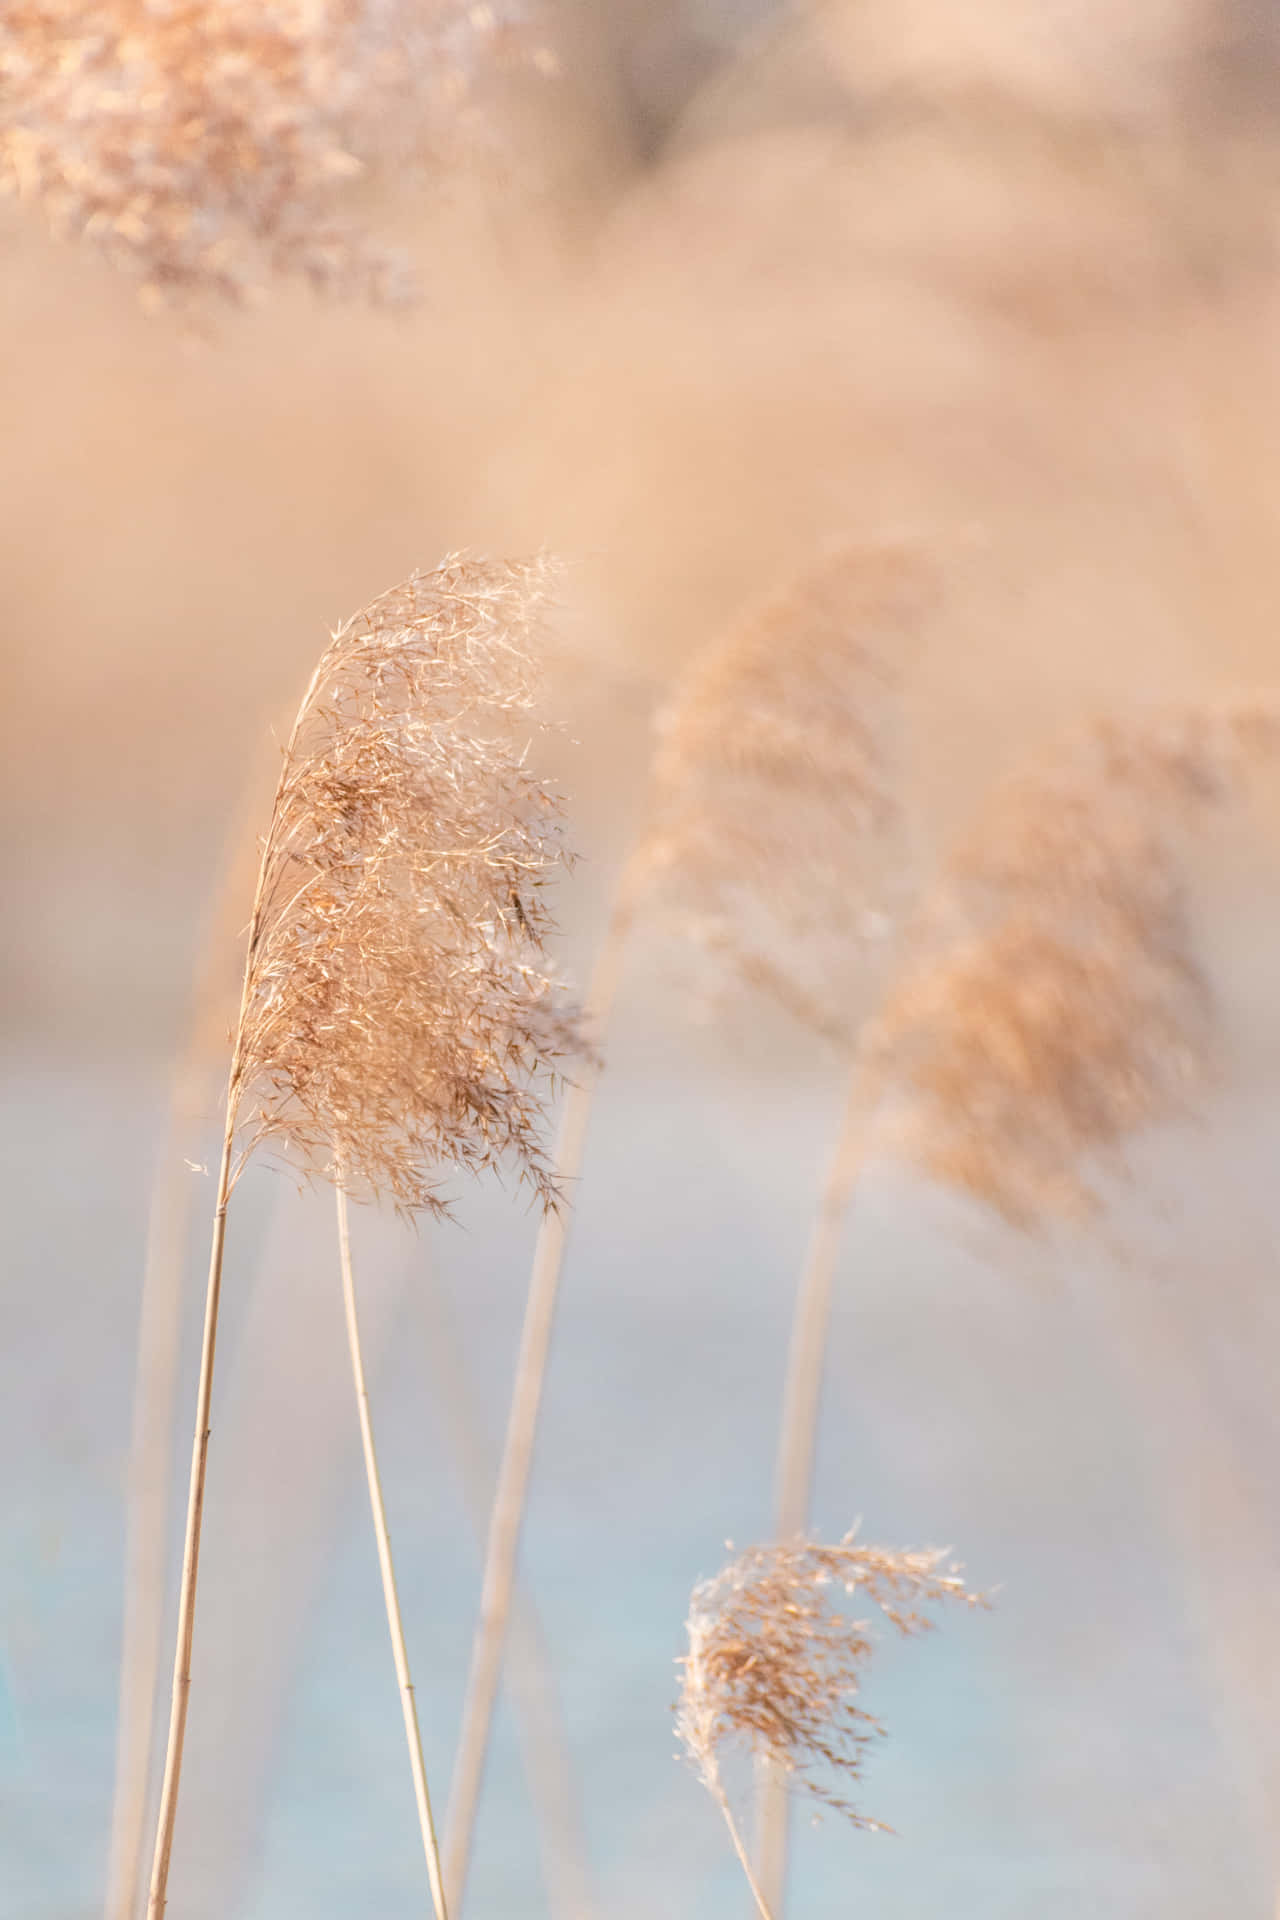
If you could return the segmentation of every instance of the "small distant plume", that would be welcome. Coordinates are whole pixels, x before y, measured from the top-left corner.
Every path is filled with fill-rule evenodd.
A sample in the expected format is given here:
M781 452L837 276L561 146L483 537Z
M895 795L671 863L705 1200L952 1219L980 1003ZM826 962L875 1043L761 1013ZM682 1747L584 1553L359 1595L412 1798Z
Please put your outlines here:
M577 1014L564 1003L541 949L548 922L542 884L564 860L558 801L528 763L520 729L534 696L534 636L549 584L546 564L506 564L456 557L381 596L339 629L317 668L288 749L266 847L231 1091L243 1159L259 1143L274 1142L310 1170L340 1175L349 1192L387 1193L402 1209L441 1209L436 1183L441 1162L479 1169L511 1157L545 1200L555 1192L541 1140L539 1076L582 1046Z
M948 1600L979 1604L943 1551L889 1549L858 1545L852 1533L833 1546L806 1541L752 1548L693 1591L676 1728L689 1758L723 1810L720 1755L733 1745L776 1766L796 1787L865 1828L879 1825L859 1812L850 1795L859 1782L864 1749L884 1728L859 1703L860 1683L874 1647L871 1625L832 1604L835 1594L866 1598L904 1636L930 1629L929 1608Z
M847 1043L858 973L894 921L906 893L900 802L899 695L913 627L930 596L931 578L918 552L904 544L852 542L829 549L811 569L786 585L695 658L658 724L652 822L633 869L635 894L726 973L765 990L816 1030Z
M410 287L403 262L375 244L343 207L351 181L372 165L426 149L448 108L454 108L490 12L447 0L144 0L15 0L0 12L0 189L41 205L55 233L93 240L112 260L140 276L149 299L158 304L208 294L236 301L271 275L299 275L327 293L395 299Z
M1085 1157L1115 1149L1138 1129L1184 1110L1204 1085L1213 1065L1215 1022L1195 947L1186 894L1186 839L1200 817L1241 797L1249 770L1280 750L1280 708L1260 702L1165 711L1127 721L1103 720L1048 759L1006 783L976 828L957 849L921 917L917 953L865 1039L866 1060L902 1095L888 1130L893 1143L939 1178L965 1188L1021 1226L1089 1207Z

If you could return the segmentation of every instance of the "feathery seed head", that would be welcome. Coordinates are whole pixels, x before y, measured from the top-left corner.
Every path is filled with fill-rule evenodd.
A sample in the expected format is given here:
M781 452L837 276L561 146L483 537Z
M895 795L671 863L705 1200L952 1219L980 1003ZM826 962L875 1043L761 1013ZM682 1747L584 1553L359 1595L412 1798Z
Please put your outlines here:
M1194 948L1184 875L1187 837L1207 808L1224 806L1241 794L1248 771L1280 749L1280 709L1270 702L1171 709L1138 719L1102 721L1051 757L1005 783L973 832L958 846L920 919L918 953L865 1037L864 1057L884 1083L895 1083L902 1095L888 1129L893 1144L939 1178L969 1190L1018 1225L1087 1208L1091 1198L1082 1163L1088 1154L1114 1150L1138 1129L1181 1112L1208 1076L1213 1059L1213 1023L1207 988Z
M548 586L547 563L503 564L457 556L382 596L339 629L315 671L289 743L264 851L230 1091L246 1157L259 1142L276 1141L307 1170L337 1177L355 1192L386 1193L405 1210L442 1208L435 1186L441 1162L479 1169L512 1157L545 1200L554 1198L554 1180L541 1146L539 1077L559 1059L583 1051L578 1016L566 1006L541 949L550 921L541 889L563 860L558 801L526 762L528 715L534 688L533 645Z
M720 1753L733 1744L781 1769L802 1790L863 1826L878 1825L859 1813L847 1795L858 1782L864 1748L884 1728L857 1703L862 1676L874 1645L869 1624L840 1611L835 1594L866 1596L902 1634L911 1635L930 1628L929 1607L948 1598L978 1604L943 1551L903 1551L857 1545L852 1533L831 1547L804 1540L750 1549L693 1591L687 1627L689 1639L676 1725L687 1755L710 1791L721 1798Z
M377 248L343 212L342 190L367 164L426 147L424 131L457 93L481 31L459 0L185 0L14 0L0 13L0 190L41 204L55 232L92 238L114 260L141 275L148 297L161 302L206 292L237 300L267 274L300 274L325 291L394 299L408 288L403 266Z
M826 551L816 565L772 596L693 661L658 724L652 821L634 871L635 891L665 922L749 985L763 987L818 1030L847 1041L854 984L900 905L904 884L896 725L905 651L932 589L919 554L904 546L849 543Z
M1137 1131L1183 1109L1204 1080L1211 1052L1208 998L1181 917L1169 920L1158 938L1149 920L1139 930L1119 917L1083 936L1050 927L1031 915L1010 919L989 934L960 943L939 963L907 975L886 1004L867 1044L908 1092L888 1131L895 1147L941 1180L974 1193L1013 1223L1030 1226L1042 1217L1084 1212L1091 1199L1081 1166L1085 1156L1118 1146Z

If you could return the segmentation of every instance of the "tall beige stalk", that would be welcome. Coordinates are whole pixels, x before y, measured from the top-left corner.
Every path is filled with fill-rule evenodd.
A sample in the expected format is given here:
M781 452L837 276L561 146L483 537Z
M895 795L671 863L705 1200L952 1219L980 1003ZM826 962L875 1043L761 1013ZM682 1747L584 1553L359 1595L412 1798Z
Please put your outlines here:
M186 1155L197 1148L213 1098L227 1028L234 1020L238 934L259 853L248 807L226 847L223 878L204 935L194 988L187 1045L174 1074L167 1127L152 1186L139 1317L133 1415L126 1495L125 1574L117 1742L106 1899L106 1920L135 1920L147 1833L156 1698L161 1668L171 1473L170 1465L181 1325L182 1286L195 1189L194 1170ZM258 811L262 799L256 774L249 784Z
M146 1835L154 1711L159 1678L165 1590L166 1522L170 1483L169 1458L176 1389L182 1274L190 1215L191 1173L182 1166L180 1183L171 1165L191 1143L201 1107L204 1076L187 1060L174 1085L162 1167L157 1174L150 1211L141 1301L127 1497L124 1598L117 1738L106 1907L107 1920L135 1920Z
M446 1210L437 1188L442 1163L480 1170L511 1157L548 1202L555 1191L538 1130L543 1113L533 1085L550 1064L578 1048L578 1024L540 958L548 917L538 889L564 857L558 838L558 802L530 767L521 727L533 699L533 643L546 601L548 565L484 562L454 555L431 575L415 575L338 628L313 675L288 738L259 869L229 1078L198 1391L170 1721L149 1908L150 1920L164 1914L185 1734L226 1212L232 1187L255 1147L272 1142L305 1171L393 1200L403 1212Z
M838 1137L829 1164L797 1291L779 1431L775 1494L775 1536L781 1543L801 1539L808 1525L834 1274L853 1190L862 1165L871 1094L857 1060L852 1065ZM752 1891L775 1913L781 1913L784 1896L788 1847L789 1805L785 1774L767 1757L758 1763L755 1846L760 1892Z
M300 727L319 683L321 668L316 668L292 729L279 777L270 828L262 851L246 949L240 1005L227 1088L224 1130L214 1208L184 1540L170 1712L148 1903L148 1920L161 1920L167 1903L167 1888L178 1802L191 1678L191 1663L202 1522L211 1422L212 1392L228 1203L235 1176L233 1162L244 1061L245 1019L251 981L261 935L269 872L283 793Z
M517 1576L512 1602L505 1670L520 1740L524 1771L538 1831L547 1903L552 1920L596 1920L598 1907L583 1834L579 1793L568 1747L549 1650L535 1603ZM425 1325L429 1393L446 1427L451 1454L459 1470L463 1493L477 1546L484 1553L492 1509L492 1495L496 1478L494 1450L488 1446L467 1381L465 1361L441 1286L419 1268L420 1281L412 1297Z
M663 720L655 768L657 807L645 854L659 910L727 976L768 997L852 1060L867 986L881 974L915 879L904 802L903 688L908 657L916 651L922 616L937 595L932 571L914 546L853 540L830 548L743 617L691 664ZM799 1284L778 1446L776 1527L780 1541L800 1535L806 1525L832 1277L859 1153L864 1101L860 1069L853 1065L844 1115ZM766 1905L780 1913L785 1866L787 1815L783 1785L764 1763L756 1814L759 1880Z
M569 1228L566 1208L560 1205L545 1212L539 1228L515 1370L510 1408L489 1523L480 1602L447 1814L445 1846L446 1882L455 1913L462 1909L480 1796L515 1589L519 1544ZM626 874L596 962L585 1007L591 1033L604 1032L621 977L632 910ZM554 1162L556 1182L567 1194L580 1175L592 1102L599 1075L598 1057L583 1061L575 1081L567 1088Z
M201 1530L211 1422L212 1389L234 1133L234 1111L229 1109L220 1163L206 1299L178 1613L178 1623L169 1726L148 1906L149 1920L161 1920L167 1901L167 1886L176 1817L187 1718Z
M933 914L933 936L890 992L866 1048L894 1088L895 1113L886 1139L930 1176L965 1192L1016 1227L1035 1233L1062 1219L1088 1220L1097 1207L1096 1174L1105 1165L1123 1172L1123 1149L1141 1129L1192 1113L1217 1072L1220 1035L1189 897L1189 847L1208 816L1247 801L1251 778L1280 754L1280 703L1270 698L1160 709L1104 721L1008 781L948 862ZM1201 1388L1156 1287L1127 1273L1111 1279L1089 1309L1130 1371L1129 1396L1147 1417L1139 1424L1166 1469L1165 1502L1174 1537L1183 1550L1197 1623L1206 1636L1219 1697L1217 1715L1227 1728L1248 1722L1273 1662L1266 1607L1232 1608L1216 1565L1234 1523L1244 1563L1262 1529L1249 1515L1245 1479L1218 1431L1192 1438Z
M445 1888L434 1824L413 1687L396 1585L389 1529L381 1486L361 1345L351 1253L346 1191L340 1173L335 1185L339 1249L346 1323L368 1490L373 1520L386 1613L400 1695L418 1817L436 1920L448 1920Z

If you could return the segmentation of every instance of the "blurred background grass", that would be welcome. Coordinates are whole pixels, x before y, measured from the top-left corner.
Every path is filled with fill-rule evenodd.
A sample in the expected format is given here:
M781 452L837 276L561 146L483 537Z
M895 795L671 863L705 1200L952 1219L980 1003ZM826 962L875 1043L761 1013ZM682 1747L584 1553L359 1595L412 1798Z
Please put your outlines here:
M952 827L997 770L1106 695L1198 692L1276 677L1280 24L1258 4L867 0L790 11L760 3L566 4L540 22L559 73L506 68L490 83L480 148L369 210L420 265L426 300L404 316L318 305L288 288L197 333L140 311L132 287L13 208L0 215L0 573L8 928L2 964L10 1253L4 1264L0 1589L0 1916L44 1920L99 1911L110 1796L124 1471L147 1188L212 893L247 781L272 777L271 734L335 620L448 547L558 550L572 567L558 757L586 858L564 905L566 957L582 972L640 796L650 706L693 646L829 534L906 532L939 558L947 597L914 683L918 793L934 830ZM1185 1578L1255 1646L1249 1610L1276 1579L1274 1373L1274 867L1261 847L1207 860L1200 912L1234 1036L1238 1073L1196 1138L1156 1141L1120 1220L1129 1250L1027 1250L887 1171L861 1198L849 1235L815 1516L897 1541L954 1539L977 1584L1005 1583L998 1610L885 1659L873 1703L895 1728L866 1792L899 1841L823 1829L798 1848L796 1913L902 1915L1270 1916L1279 1866L1275 1676L1210 1671ZM585 1175L527 1556L575 1740L602 1913L711 1916L744 1904L710 1810L672 1759L668 1705L689 1583L764 1528L790 1292L837 1096L838 1068L773 1014L700 1030L649 955L633 968ZM419 1910L412 1826L340 1360L337 1290L323 1212L254 1174L220 1395L189 1789L178 1839L183 1914L310 1919ZM431 1391L421 1287L440 1287L495 1441L507 1390L532 1222L502 1195L465 1194L462 1226L407 1242L364 1222L383 1332L386 1470L434 1777L446 1777L478 1572ZM1088 1341L1075 1296L1105 1301L1128 1286L1158 1289L1189 1356L1176 1397L1150 1403ZM546 1912L510 1728L504 1726L478 1838L475 1914ZM1194 1466L1225 1437L1251 1470L1250 1524L1195 1506ZM274 1471L310 1383L331 1378L330 1421Z

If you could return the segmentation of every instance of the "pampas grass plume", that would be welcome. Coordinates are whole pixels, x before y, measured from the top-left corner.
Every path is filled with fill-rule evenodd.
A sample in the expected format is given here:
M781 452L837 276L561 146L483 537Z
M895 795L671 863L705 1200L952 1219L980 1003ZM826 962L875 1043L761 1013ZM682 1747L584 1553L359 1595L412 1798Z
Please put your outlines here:
M138 277L152 302L207 296L237 301L275 274L301 276L325 292L393 300L409 290L403 263L375 244L344 208L344 190L368 165L401 149L422 151L438 109L456 97L477 32L466 8L444 0L173 0L13 0L0 15L0 189L39 205L57 234L88 239Z
M890 1143L939 1179L965 1188L1016 1225L1087 1211L1092 1203L1089 1160L1114 1154L1138 1129L1185 1112L1213 1071L1215 1023L1190 917L1185 871L1188 837L1206 813L1240 798L1251 770L1280 750L1280 710L1268 700L1172 709L1099 723L1005 784L954 854L921 919L916 952L867 1036L865 1056L872 1074L898 1094L886 1132Z
M932 1626L929 1609L949 1599L978 1604L943 1550L900 1550L861 1546L851 1534L832 1546L801 1540L749 1549L692 1592L676 1726L684 1751L723 1813L761 1913L769 1920L770 1909L754 1876L731 1813L721 1774L721 1752L735 1746L770 1766L811 1797L865 1828L880 1825L860 1812L852 1798L867 1743L885 1730L858 1702L860 1684L874 1645L870 1625L831 1604L834 1594L868 1598L902 1635L916 1635Z
M920 618L934 591L931 570L913 544L850 540L830 547L696 656L658 719L649 825L628 877L632 897L661 925L712 960L715 972L766 992L812 1028L841 1044L849 1044L858 978L897 917L908 887L902 835L900 709L902 683Z

